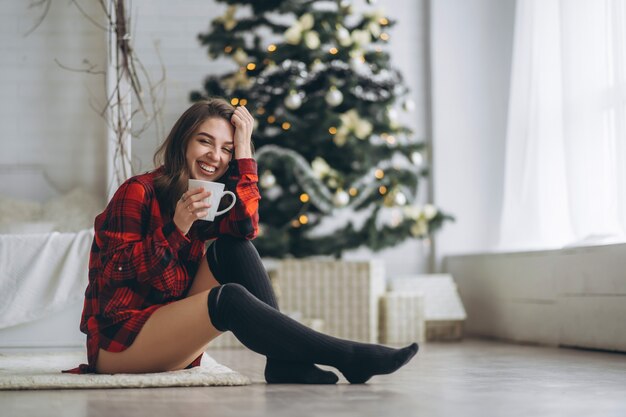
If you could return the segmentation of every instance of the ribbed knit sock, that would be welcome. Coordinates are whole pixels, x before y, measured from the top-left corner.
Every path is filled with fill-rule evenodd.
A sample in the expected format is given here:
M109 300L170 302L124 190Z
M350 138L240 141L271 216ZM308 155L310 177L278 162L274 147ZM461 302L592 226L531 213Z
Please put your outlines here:
M207 300L210 319L214 326L221 331L230 330L248 348L269 358L295 362L316 363L335 367L352 383L364 383L373 376L392 373L408 362L416 354L418 347L416 342L400 350L379 345L354 342L333 337L315 331L301 324L262 302L255 297L241 285L230 283L213 288L209 293Z
M278 304L268 275L256 249L250 241L227 236L221 236L208 248L206 256L209 266L217 281L222 284L235 283L242 285L253 295L261 301L274 309L278 310ZM320 369L314 363L306 362L294 362L267 358L265 370L265 378L268 383L295 383L318 384L335 384L339 378L333 372Z

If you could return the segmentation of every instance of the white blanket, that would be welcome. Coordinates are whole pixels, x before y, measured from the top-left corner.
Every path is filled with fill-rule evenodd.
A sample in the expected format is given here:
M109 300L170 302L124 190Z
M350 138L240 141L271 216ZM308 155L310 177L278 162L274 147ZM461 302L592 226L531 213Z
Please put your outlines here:
M83 298L88 281L88 267L89 253L94 234L92 229L86 229L73 233L60 233L56 232L43 234L0 235L0 329L39 319L62 309L68 304Z

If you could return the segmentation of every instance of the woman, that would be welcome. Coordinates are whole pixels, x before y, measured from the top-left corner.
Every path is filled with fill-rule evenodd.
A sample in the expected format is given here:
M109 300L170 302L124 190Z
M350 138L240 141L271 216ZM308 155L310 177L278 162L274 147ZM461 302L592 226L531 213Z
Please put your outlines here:
M334 373L320 369L315 364L335 366L351 383L363 383L373 375L391 373L407 362L417 351L417 344L399 349L342 340L313 331L280 313L270 282L256 250L250 242L257 234L259 193L256 163L252 156L251 134L254 120L245 107L234 108L220 98L195 103L178 120L164 143L155 153L155 171L133 177L120 186L106 209L95 219L95 235L90 257L89 278L80 330L87 334L88 362L73 372L138 373L178 370L197 365L209 342L228 329L247 347L267 357L265 376L268 383L336 383L338 379ZM235 207L212 222L198 221L210 206L201 201L209 195L202 188L186 190L189 178L223 182L237 197ZM205 241L217 238L206 251Z

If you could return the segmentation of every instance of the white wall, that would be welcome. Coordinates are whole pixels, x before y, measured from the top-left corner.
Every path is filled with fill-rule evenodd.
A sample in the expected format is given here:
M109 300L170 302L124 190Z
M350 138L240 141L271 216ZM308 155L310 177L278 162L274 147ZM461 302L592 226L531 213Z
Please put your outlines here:
M0 140L0 164L41 165L54 184L64 192L78 185L93 187L98 194L104 196L105 182L105 161L102 157L105 152L105 125L99 115L88 106L90 99L104 100L104 77L69 71L56 64L55 59L69 67L80 68L84 59L101 66L105 63L106 53L105 34L81 16L77 9L68 2L52 1L50 11L39 28L28 36L24 36L37 20L42 8L27 8L31 2L18 0L2 1L0 8L0 125L2 129ZM85 2L84 9L98 18L99 7L93 2Z
M457 221L447 225L435 238L435 252L438 265L444 255L492 250L497 243L503 193L504 156L515 6L515 0L436 0L430 2L433 136L433 184L434 200L437 205L456 216Z
M189 92L195 89L201 89L204 78L210 74L219 74L233 68L231 63L210 61L205 48L200 46L196 35L207 30L212 19L224 13L225 5L199 0L189 0L177 3L165 0L134 0L133 4L135 20L135 49L154 78L160 73L160 66L153 42L159 42L161 57L167 73L166 87L167 91L163 121L166 134L179 116L189 105ZM417 106L413 114L400 114L401 120L413 128L418 138L426 138L426 107L428 103L426 92L426 0L380 0L374 6L381 7L398 22L391 32L389 47L394 65L400 69L411 92L411 97ZM388 272L392 275L422 271L427 267L428 251L424 251L422 243L412 239L397 247L377 254L386 260ZM138 171L152 169L152 156L156 147L163 139L152 127L138 140L133 142L133 155ZM364 249L350 252L347 257L351 259L370 258L372 252ZM355 1L355 11L363 10L366 6L364 2Z

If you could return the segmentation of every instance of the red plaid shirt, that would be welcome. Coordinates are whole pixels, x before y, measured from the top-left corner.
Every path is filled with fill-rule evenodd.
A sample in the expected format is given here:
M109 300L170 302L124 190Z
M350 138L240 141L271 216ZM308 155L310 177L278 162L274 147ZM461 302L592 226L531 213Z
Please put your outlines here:
M160 170L132 177L120 186L104 211L95 218L95 237L92 245L89 264L89 283L86 291L80 330L87 335L88 365L83 365L68 372L81 373L94 372L99 348L116 353L129 347L151 314L162 306L185 297L201 261L206 240L225 234L251 239L258 233L258 203L260 196L257 186L258 179L256 161L252 159L232 160L224 180L226 188L234 192L238 199L232 209L211 223L199 221L194 223L187 236L183 235L170 218L163 215L156 197L153 180ZM191 364L199 365L199 358Z

